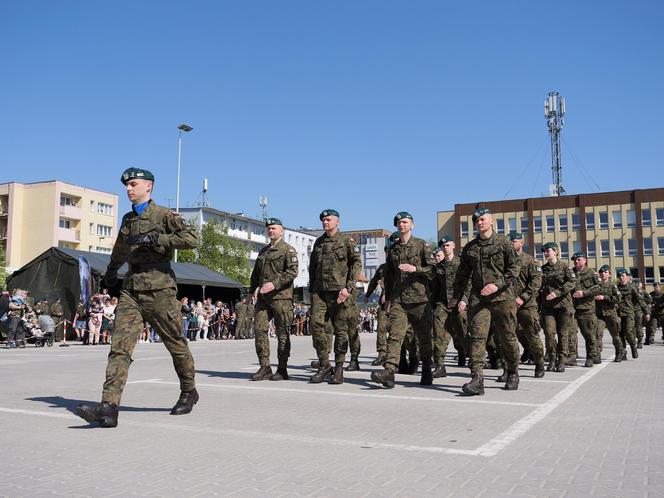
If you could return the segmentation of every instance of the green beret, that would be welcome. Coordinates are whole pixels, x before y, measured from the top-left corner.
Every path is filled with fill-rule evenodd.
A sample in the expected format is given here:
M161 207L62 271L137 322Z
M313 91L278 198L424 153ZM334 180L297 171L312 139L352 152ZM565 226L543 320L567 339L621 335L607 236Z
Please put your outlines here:
M130 167L124 171L121 177L121 182L126 185L128 181L135 179L139 179L143 180L154 181L154 175L150 171L138 168Z
M610 268L608 264L607 266L606 264L602 266L599 269L600 272L610 272Z
M510 231L508 235L508 237L511 241L518 240L523 240L523 236L522 233L515 231Z
M454 240L451 236L447 235L445 235L441 237L441 238L438 242L438 246L441 247L445 244L449 242L454 242Z
M618 277L622 275L623 274L629 274L628 270L623 267L619 267L618 269L617 267L616 273Z
M573 254L571 259L574 260L578 259L579 258L587 258L586 253L584 252L577 252Z
M557 243L553 242L547 242L549 243L545 243L542 247L542 250L543 252L547 250L548 249L554 249L558 250L558 246Z
M272 217L265 219L265 223L266 227L272 225L279 225L283 226L283 224L280 219Z
M437 247L433 249L432 253L434 256L439 253L443 251L442 250L440 247Z
M472 219L473 223L476 223L477 219L482 216L486 214L491 214L491 210L489 208L485 207L481 207L476 209L472 216Z
M320 213L319 218L322 222L323 217L332 216L340 217L339 213L337 210L333 209L325 209Z
M411 214L405 211L401 211L403 212L398 212L394 217L393 222L394 226L397 226L398 221L402 219L409 219L413 222L413 218Z

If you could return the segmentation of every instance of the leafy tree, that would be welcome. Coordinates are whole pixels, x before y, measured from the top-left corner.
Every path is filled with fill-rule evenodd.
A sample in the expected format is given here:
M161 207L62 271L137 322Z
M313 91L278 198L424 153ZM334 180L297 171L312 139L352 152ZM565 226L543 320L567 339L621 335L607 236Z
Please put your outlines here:
M6 257L4 245L0 244L0 288L4 289L6 286L6 281L9 275L5 267L6 263Z

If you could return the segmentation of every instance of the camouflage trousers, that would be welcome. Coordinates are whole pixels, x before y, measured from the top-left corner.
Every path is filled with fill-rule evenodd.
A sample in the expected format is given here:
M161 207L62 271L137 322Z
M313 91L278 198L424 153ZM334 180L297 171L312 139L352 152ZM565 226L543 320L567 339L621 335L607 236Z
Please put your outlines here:
M610 333L615 350L616 357L622 354L623 348L622 342L620 336L620 331L621 325L620 320L615 312L611 313L604 313L601 317L597 316L596 327L596 353L600 358L602 349L601 345L603 338L604 329L607 327Z
M332 339L334 336L334 346L335 362L341 364L345 361L345 357L348 350L348 321L349 309L348 300L341 304L337 303L338 291L321 291L312 294L311 315L311 322L310 327L313 344L322 365L327 365L329 361L329 356L332 349Z
M541 314L543 327L546 340L547 351L550 361L557 359L558 362L563 362L567 359L569 351L568 335L573 321L573 312L565 308L553 308L549 309L544 309Z
M568 351L567 358L572 358L576 359L578 355L578 325L574 313L570 322L568 331L567 335L568 341Z
M186 339L182 336L181 303L177 300L175 287L148 291L122 291L116 310L115 326L106 371L106 380L103 387L102 401L119 405L126 382L134 348L144 327L144 322L148 322L159 336L172 357L174 366L180 382L181 391L192 391L195 387L195 371L194 362Z
M644 336L643 325L643 313L639 311L640 312L635 312L634 321L634 325L635 335L637 342L641 342Z
M586 359L593 359L596 353L596 336L597 318L594 310L580 313L576 312L576 321L578 325L585 342L586 355Z
M662 327L664 332L664 312L660 312L656 313L652 313L650 319L647 324L646 331L646 339L649 341L654 340L658 326Z
M539 316L536 305L531 307L521 308L517 309L517 335L522 337L526 345L536 364L541 364L544 360L544 351L540 335L540 327Z
M387 328L387 314L384 310L382 305L378 307L377 318L377 326L376 349L379 355L380 354L386 355L387 351L387 339L388 335Z
M516 305L513 299L491 303L476 303L471 306L468 312L468 332L470 336L470 368L472 374L482 375L486 356L486 344L490 329L492 330L497 347L504 359L506 372L517 373L519 364L519 348L516 336Z
M280 367L286 367L291 348L290 335L290 329L293 319L293 303L291 299L275 300L269 300L260 296L254 308L255 336L255 347L260 366L270 366L270 349L268 331L270 319L274 319L274 323L277 337L277 353L278 363ZM246 322L244 325L246 330Z
M349 347L351 358L357 360L361 351L361 342L358 329L359 315L359 309L356 305L349 309L348 318L348 335Z
M433 360L435 364L442 364L451 339L459 355L465 355L464 341L465 329L457 309L449 309L442 303L435 303L433 311Z
M636 340L634 326L634 316L620 316L621 323L621 327L620 334L622 344L624 350L628 343L632 348L636 348Z
M400 362L402 345L407 334L408 325L412 326L413 333L419 344L419 355L424 367L431 366L432 356L431 327L431 308L429 303L403 304L399 302L392 302L388 314L388 320L387 359L384 367L396 370Z

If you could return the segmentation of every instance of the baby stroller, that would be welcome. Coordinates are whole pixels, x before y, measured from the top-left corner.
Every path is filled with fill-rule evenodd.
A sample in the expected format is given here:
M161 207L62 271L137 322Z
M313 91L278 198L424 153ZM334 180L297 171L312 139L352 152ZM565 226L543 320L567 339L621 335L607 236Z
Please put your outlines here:
M25 339L28 344L33 344L37 347L45 347L43 346L53 347L54 337L52 332L43 332L37 320L35 319L30 320L24 319Z

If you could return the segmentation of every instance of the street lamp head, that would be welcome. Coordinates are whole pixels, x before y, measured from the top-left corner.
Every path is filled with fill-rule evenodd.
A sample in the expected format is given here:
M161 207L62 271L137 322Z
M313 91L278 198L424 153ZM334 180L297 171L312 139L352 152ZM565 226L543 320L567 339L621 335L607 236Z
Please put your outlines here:
M180 124L182 125L178 126L178 129L185 132L189 132L193 130L193 128L185 124Z

